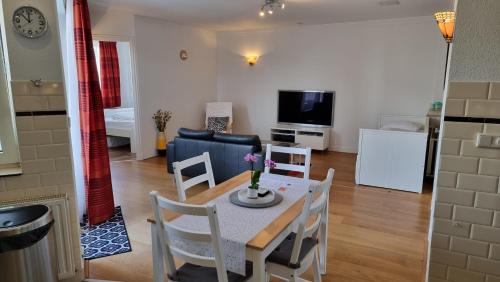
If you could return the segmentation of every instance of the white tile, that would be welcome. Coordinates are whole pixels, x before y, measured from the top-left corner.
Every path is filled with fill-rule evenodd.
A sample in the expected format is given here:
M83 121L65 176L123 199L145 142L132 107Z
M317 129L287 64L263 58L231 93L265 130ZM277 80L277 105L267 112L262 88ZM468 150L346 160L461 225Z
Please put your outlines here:
M480 160L479 167L479 173L483 175L500 176L500 160L492 159L481 158Z
M448 86L448 98L457 99L487 99L489 91L489 82L450 82Z
M500 83L498 82L494 82L496 83L491 83L489 97L489 99L500 99Z
M56 144L54 145L41 145L37 146L37 156L39 159L48 158L54 158L65 157L69 156L70 151L69 149L69 145L67 144Z
M458 282L484 282L485 280L485 274L483 273L475 272L457 268L451 266L448 270L448 279L449 281Z
M500 124L485 124L484 127L484 132L482 132L486 134L499 135L500 137Z
M22 167L23 173L28 174L42 173L55 171L55 161L51 159L46 159L48 160L41 160L23 161L22 163Z
M13 176L5 178L5 189L8 190L12 190L28 188L39 187L40 185L40 176L36 174L32 175L24 174L23 175L17 176Z
M454 214L453 219L456 221L461 221L485 225L491 225L493 220L493 211L477 208L460 206L456 205Z
M457 187L461 189L471 190L485 192L496 193L498 189L498 185L499 181L498 177L492 176L480 175L470 174L466 174L460 173L458 177L458 182Z
M471 236L472 239L486 242L495 243L500 243L500 228L490 227L489 226L477 225L474 224L472 227Z
M437 263L430 263L429 270L429 276L433 277L442 278L446 278L447 272L448 267L446 265Z
M48 98L49 106L50 110L65 110L66 108L66 104L64 96L49 96Z
M36 159L36 151L35 146L20 146L19 150L20 152L21 159L24 163L24 161L32 160Z
M11 85L12 94L16 96L21 95L30 95L29 86L27 81L13 81L12 80Z
M458 222L454 222L449 220L439 219L436 218L434 222L434 232L436 232L445 235L450 235L462 237L468 237L470 231L470 227L472 225L468 223Z
M469 173L477 173L479 164L479 158L463 157L446 155L442 155L441 160L440 169L446 171L456 172Z
M446 121L444 124L444 129L443 136L444 138L459 139L469 139L474 140L478 134L483 132L483 124L478 123L456 122Z
M58 144L69 143L69 135L68 130L64 129L60 129L62 130L53 130L52 133L52 143L54 144Z
M431 262L445 264L451 266L462 267L463 269L466 265L467 256L464 254L446 251L447 250L436 249L432 249L431 254Z
M47 186L57 185L68 184L72 184L73 180L72 171L65 171L61 172L58 172L42 174L41 177L41 181L42 185Z
M34 123L35 129L67 129L67 116L63 115L56 115L52 116L38 116L34 117Z
M442 139L441 150L441 154L448 155L458 155L460 154L461 140L459 139L454 139L444 138Z
M476 195L476 207L494 210L500 210L500 194L484 193L480 193L479 191Z
M451 204L440 203L436 203L434 212L434 216L438 218L450 219L452 218L453 210L453 205Z
M465 115L465 99L448 99L445 106L445 116L451 116L460 117Z
M14 99L14 107L16 112L25 111L41 111L48 110L49 106L47 97L39 96L15 96Z
M471 117L494 118L500 118L500 100L467 100L466 111L466 116Z
M433 233L432 236L432 240L431 245L432 243L432 248L437 248L442 249L449 250L450 240L450 236L437 233Z
M34 129L33 118L34 117L28 116L18 116L20 117L16 117L16 127L18 131L29 131Z
M497 261L489 259L482 258L471 256L469 259L469 269L475 271L485 273L487 274L500 275L500 261Z
M18 135L19 140L19 144L23 146L33 145L37 145L50 144L51 142L51 133L48 131L28 131L24 132L20 132Z
M455 188L457 183L458 173L455 172L439 171L438 176L438 186L440 187L444 187Z
M475 192L471 191L462 190L454 189L439 187L437 193L437 201L441 203L445 203L456 204L466 206L473 206L475 194Z
M470 140L464 140L463 142L462 140L461 154L462 156L471 157L477 157L495 159L500 159L500 151L499 149L489 148L482 148L476 147L474 141Z

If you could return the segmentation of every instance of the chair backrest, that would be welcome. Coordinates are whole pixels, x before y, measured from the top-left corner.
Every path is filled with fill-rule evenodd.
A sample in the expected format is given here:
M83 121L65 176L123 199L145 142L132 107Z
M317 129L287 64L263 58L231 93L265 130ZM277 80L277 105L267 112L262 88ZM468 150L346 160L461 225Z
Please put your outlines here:
M329 192L334 176L334 170L330 167L326 179L317 185L311 185L307 194L299 223L290 261L291 264L297 264L302 244L304 238L311 238L317 241L318 237L318 232L322 219L326 216L329 197ZM307 225L308 221L311 217L316 217L311 225Z
M266 160L271 160L271 153L273 152L280 153L284 153L292 155L301 155L305 156L304 166L300 165L285 163L276 163L276 169L278 169L290 171L303 172L303 179L309 179L311 159L311 148L307 147L308 148L290 147L274 146L271 144L267 144L266 153ZM266 174L270 172L270 168L266 166L265 170Z
M186 195L185 191L190 188L198 184L203 182L208 181L210 188L214 188L215 184L212 167L209 154L208 152L204 152L202 155L181 161L173 163L174 175L178 193L179 201L184 202L186 199ZM189 179L184 182L181 171L186 168L196 165L204 162L206 173Z
M150 193L150 198L153 209L156 222L158 235L165 258L167 271L171 279L174 279L177 269L175 265L173 257L176 257L187 263L202 266L217 268L218 281L227 281L227 274L222 254L221 243L221 238L215 204L211 203L204 205L193 205L172 201L160 196L156 190ZM210 232L191 231L183 228L177 227L164 219L164 209L174 212L178 214L208 217ZM206 242L212 245L213 252L214 257L203 256L191 253L172 245L170 240L171 236L184 240L202 242Z
M211 117L229 117L227 132L231 132L232 122L233 124L233 119L232 102L211 102L206 104L206 118L205 122L207 127L208 125L208 118Z

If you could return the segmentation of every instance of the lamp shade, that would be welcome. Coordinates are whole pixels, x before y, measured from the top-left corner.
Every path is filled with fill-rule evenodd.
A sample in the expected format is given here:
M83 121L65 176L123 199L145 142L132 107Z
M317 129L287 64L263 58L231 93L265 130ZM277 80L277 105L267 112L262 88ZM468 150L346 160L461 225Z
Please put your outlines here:
M439 12L434 15L440 30L447 43L451 43L453 39L455 24L455 12L451 11L448 11L444 12Z

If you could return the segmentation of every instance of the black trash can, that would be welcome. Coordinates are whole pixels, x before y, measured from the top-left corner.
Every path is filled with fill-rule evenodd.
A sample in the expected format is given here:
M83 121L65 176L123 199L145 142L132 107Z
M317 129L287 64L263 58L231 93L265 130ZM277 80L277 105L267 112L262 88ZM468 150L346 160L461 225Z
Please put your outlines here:
M1 281L10 282L52 282L57 281L55 267L55 258L52 258L48 240L48 235L54 222L52 213L49 207L42 205L35 205L31 206L0 208L0 273Z

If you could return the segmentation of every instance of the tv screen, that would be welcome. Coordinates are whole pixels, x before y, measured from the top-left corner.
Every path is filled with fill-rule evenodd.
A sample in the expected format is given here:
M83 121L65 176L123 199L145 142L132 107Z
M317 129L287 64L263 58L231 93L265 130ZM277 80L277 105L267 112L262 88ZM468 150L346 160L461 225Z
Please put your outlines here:
M288 91L280 90L278 93L278 123L288 123L310 125L329 126L333 126L333 115L335 96L335 91Z

